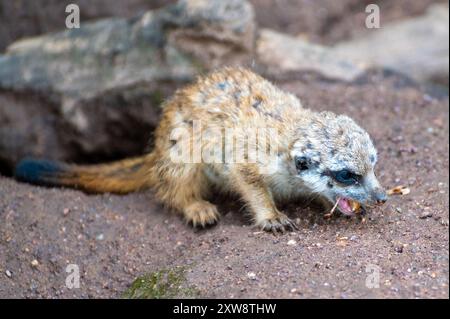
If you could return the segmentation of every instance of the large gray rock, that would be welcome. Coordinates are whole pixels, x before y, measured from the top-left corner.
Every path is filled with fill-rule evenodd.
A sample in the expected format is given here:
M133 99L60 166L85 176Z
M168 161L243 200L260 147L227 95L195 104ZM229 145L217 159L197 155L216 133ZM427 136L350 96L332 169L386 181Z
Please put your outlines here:
M292 36L268 29L261 29L257 41L257 51L258 61L267 68L269 73L280 73L304 71L310 71L318 73L325 77L339 80L348 81L354 80L364 72L365 68L361 67L349 59L337 57L330 48L323 46L311 43L301 38Z
M448 84L449 70L449 9L448 4L436 4L429 8L426 14L415 18L383 25L380 29L374 29L370 31L363 37L340 43L331 50L336 55L358 61L368 67L378 67L391 69L405 74L420 82L433 81Z
M176 4L146 13L133 19L113 18L82 24L80 29L74 29L19 41L11 45L0 59L0 161L10 167L20 158L26 155L47 156L65 160L78 160L73 156L96 158L114 157L142 152L156 123L160 101L182 83L192 80L197 74L222 64L246 64L252 59L255 30L253 8L245 1L198 0L194 1L180 0ZM29 98L30 94L39 96L38 100Z

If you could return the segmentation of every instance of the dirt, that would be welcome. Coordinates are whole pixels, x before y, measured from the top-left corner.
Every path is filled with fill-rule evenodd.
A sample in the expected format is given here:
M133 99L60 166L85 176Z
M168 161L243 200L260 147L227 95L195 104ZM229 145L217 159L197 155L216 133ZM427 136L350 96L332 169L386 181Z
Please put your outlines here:
M0 176L0 297L29 298L102 298L130 296L140 287L146 287L145 280L161 285L157 295L144 291L136 296L170 297L277 298L449 298L449 282L449 112L448 97L432 95L416 85L397 76L375 72L353 83L332 82L308 75L296 75L276 81L282 88L298 95L306 107L349 114L369 131L379 151L378 177L386 187L405 185L412 189L409 195L391 197L385 205L371 211L363 218L347 218L339 215L327 221L317 207L294 202L283 209L299 224L299 231L277 236L259 231L251 226L248 215L238 200L216 196L222 216L218 225L207 230L197 231L186 225L178 215L172 214L156 203L150 191L123 196L109 195L88 195L75 190L42 188L19 183L9 178ZM79 288L70 289L65 285L68 264L78 265L81 275ZM373 280L373 270L379 270L379 288ZM176 272L182 266L182 276L160 276Z

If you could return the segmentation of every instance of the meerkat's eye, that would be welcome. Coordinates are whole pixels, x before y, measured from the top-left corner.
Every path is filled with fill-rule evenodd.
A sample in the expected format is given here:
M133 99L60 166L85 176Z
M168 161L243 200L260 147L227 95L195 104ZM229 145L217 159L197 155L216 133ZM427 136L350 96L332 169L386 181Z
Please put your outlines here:
M338 171L331 173L332 177L338 182L344 185L348 186L358 184L360 179L360 176L346 169Z
M302 156L301 157L297 157L296 155L295 160L295 164L298 171L303 171L308 169L309 167L309 162L307 158Z

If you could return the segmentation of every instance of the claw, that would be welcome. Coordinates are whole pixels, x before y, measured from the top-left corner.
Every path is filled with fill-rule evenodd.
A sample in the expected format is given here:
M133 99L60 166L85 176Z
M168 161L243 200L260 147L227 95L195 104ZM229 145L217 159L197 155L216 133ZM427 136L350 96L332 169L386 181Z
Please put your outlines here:
M261 228L265 231L273 233L275 235L283 234L289 231L293 231L298 230L298 228L296 224L284 215L282 215L273 219L267 220L264 222Z

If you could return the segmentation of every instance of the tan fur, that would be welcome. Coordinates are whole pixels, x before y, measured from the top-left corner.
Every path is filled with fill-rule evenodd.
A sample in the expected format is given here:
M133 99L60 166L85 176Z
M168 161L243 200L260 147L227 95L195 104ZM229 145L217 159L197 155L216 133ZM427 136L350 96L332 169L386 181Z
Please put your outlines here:
M217 208L207 200L211 190L214 185L223 191L239 194L252 214L255 224L267 230L279 231L296 226L276 208L275 200L287 200L307 190L294 178L293 167L289 164L292 160L292 148L298 147L300 130L321 129L326 126L328 113L323 116L302 107L299 100L294 96L280 90L266 80L248 70L239 68L226 68L199 79L196 83L179 90L164 105L161 121L155 133L155 147L151 153L142 157L110 164L91 167L72 167L73 174L62 178L61 183L65 185L75 185L88 191L125 193L136 190L152 187L158 199L168 206L182 213L187 220L195 225L205 225L215 223L219 216ZM261 174L257 163L239 163L226 165L222 163L174 163L170 156L171 149L186 141L170 140L170 136L175 128L184 128L191 131L194 121L202 122L202 133L211 128L240 128L242 136L258 127L268 127L275 128L277 133L269 138L269 145L277 145L278 153L269 158L270 164L280 169L271 174ZM188 141L190 150L196 145L200 144L203 150L208 150L222 141L216 140L200 140L194 136Z

